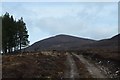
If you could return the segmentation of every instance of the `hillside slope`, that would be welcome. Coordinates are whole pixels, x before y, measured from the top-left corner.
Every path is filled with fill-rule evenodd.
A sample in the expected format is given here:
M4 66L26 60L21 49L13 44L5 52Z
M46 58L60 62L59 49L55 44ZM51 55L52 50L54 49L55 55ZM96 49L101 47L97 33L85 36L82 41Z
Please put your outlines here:
M81 38L68 35L58 35L48 38L42 40L37 42L30 46L25 49L24 50L24 51L31 52L36 52L46 50L44 51L49 50L54 50L67 51L65 50L69 51L73 50L74 51L79 51L81 54L81 50L82 51L86 53L89 53L91 55L96 55L100 56L104 58L107 58L116 60L120 60L119 58L120 56L119 52L120 54L120 52L118 48L120 47L119 43L120 41L120 34L116 35L108 39L105 39L97 41L89 39Z
M88 48L85 50L89 52L92 54L96 54L101 56L105 58L108 58L116 60L120 60L119 56L120 58L120 49L119 51L120 43L120 34L113 36L112 38L100 40L95 42L91 44L84 45L84 47Z
M37 42L25 49L25 51L34 51L49 50L77 50L81 47L80 46L91 43L95 42L95 40L86 39L72 36L66 35L59 35L55 36L45 39L42 40Z

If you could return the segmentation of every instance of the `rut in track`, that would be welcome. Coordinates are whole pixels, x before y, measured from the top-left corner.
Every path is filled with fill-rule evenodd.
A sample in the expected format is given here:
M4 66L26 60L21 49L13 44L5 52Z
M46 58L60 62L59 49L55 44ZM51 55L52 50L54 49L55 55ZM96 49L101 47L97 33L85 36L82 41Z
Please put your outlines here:
M87 69L94 79L95 78L106 78L106 77L102 72L101 74L101 70L97 68L94 64L91 64L88 60L87 62L87 58L86 60L82 55L77 55L73 53L74 57L75 55L77 59L78 58L83 64L85 64L86 69Z
M65 72L65 73L64 77L67 78L76 79L74 78L79 78L79 74L74 60L73 59L71 54L67 53L67 59L66 63L67 69Z

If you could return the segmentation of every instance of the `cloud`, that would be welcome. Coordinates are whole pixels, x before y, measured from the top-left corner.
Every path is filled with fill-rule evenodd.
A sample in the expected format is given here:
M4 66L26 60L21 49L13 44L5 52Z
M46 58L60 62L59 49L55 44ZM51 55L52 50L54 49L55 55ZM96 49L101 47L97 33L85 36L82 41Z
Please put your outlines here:
M40 25L39 28L45 31L52 33L62 33L60 32L65 33L73 33L77 32L81 30L84 30L85 25L83 21L82 21L78 18L73 17L69 16L71 17L68 16L67 17L57 18L49 17L40 19L40 22L39 20L37 25Z
M2 3L0 1L0 16L2 13Z

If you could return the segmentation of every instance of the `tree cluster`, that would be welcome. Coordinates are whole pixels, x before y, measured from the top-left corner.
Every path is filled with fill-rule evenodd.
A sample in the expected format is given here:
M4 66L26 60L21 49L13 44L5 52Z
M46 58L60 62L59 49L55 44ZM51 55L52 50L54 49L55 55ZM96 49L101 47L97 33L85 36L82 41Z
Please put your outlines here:
M10 16L9 13L6 12L2 17L2 52L5 53L11 53L15 51L21 50L21 48L27 46L29 44L28 37L29 37L28 32L26 26L26 24L24 22L22 17L16 21L11 14Z

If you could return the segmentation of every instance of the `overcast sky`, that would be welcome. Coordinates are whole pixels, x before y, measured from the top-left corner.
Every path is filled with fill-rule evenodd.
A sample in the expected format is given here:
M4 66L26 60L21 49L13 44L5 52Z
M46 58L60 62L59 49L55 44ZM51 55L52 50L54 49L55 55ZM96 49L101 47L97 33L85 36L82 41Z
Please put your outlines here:
M9 12L12 15L17 19L18 19L21 17L23 17L24 21L26 24L30 37L29 35L30 44L32 44L35 42L48 37L60 34L65 34L72 35L80 37L88 38L98 40L106 38L109 38L117 34L118 34L118 3L116 2L5 2L3 3L2 4L2 14L5 14L5 12Z
M0 0L3 2L118 2L120 0Z

